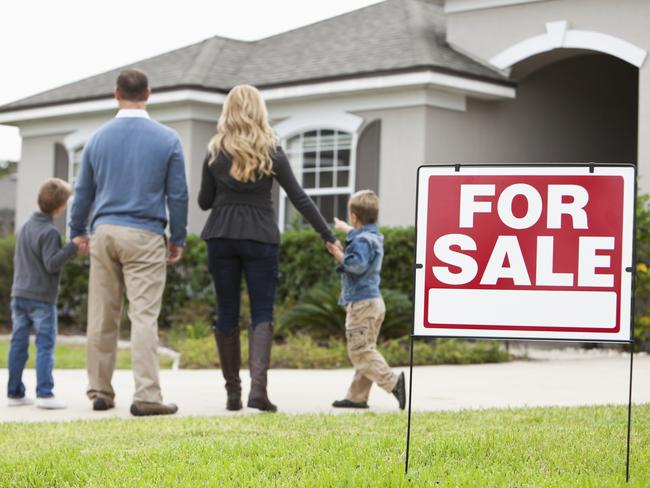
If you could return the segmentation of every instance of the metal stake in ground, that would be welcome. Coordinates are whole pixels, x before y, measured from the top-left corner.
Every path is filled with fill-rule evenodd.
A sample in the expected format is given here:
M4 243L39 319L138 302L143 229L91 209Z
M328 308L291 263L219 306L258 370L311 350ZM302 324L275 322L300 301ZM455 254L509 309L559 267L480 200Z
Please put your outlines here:
M411 425L412 403L412 395L413 373L413 345L414 339L411 333L410 340L410 348L409 371L409 383L408 406L408 412L407 435L406 445L405 466L405 474L408 474L409 461L410 439Z
M633 369L634 344L633 340L630 345L631 349L630 354L630 366L629 385L628 408L627 425L626 458L626 482L629 482L630 449L631 431L631 424L632 402L632 391Z

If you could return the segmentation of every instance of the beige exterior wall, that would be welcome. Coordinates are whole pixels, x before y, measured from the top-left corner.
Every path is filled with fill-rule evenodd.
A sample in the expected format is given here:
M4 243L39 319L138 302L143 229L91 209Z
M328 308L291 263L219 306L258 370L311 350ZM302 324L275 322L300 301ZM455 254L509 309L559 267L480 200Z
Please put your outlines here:
M51 127L61 126L61 132L50 135L36 136L24 135L22 159L18 167L18 186L16 204L16 226L22 225L36 208L36 196L38 187L43 180L54 175L54 166L55 143L64 143L66 136L76 133L90 134L113 116L115 112L111 112L83 117L73 117L59 121ZM218 112L215 112L215 121L188 120L166 120L166 113L155 108L149 111L152 118L163 123L177 132L181 140L186 161L186 174L190 191L189 214L188 224L190 233L199 233L208 215L199 210L196 203L201 175L201 166L209 139L214 133ZM37 121L21 125L21 129L27 133L42 130L42 126L47 127L48 122Z
M469 99L466 113L427 108L427 138L426 153L427 161L434 164L455 163L586 163L590 162L611 163L634 162L636 143L635 130L636 98L629 88L636 85L636 72L626 64L610 57L598 55L589 55L558 62L531 75L519 85L517 100L493 102ZM593 82L603 73L608 73L598 82Z
M190 198L189 203L188 232L199 235L209 214L200 210L198 206L197 201L201 180L202 168L202 164L206 154L208 142L215 133L216 129L216 122L208 122L193 120L189 121L174 122L166 124L178 132L182 142L186 163L186 174L188 182L189 194Z
M421 106L415 107L376 111L356 112L367 121L375 119L381 119L380 169L379 178L379 193L381 200L380 225L401 226L413 225L414 219L416 175L417 167L426 162L426 128L427 108Z
M567 20L570 29L590 31L611 35L629 42L650 52L650 2L645 0L548 0L539 2L461 12L448 15L447 30L448 41L455 47L477 58L487 61L507 48L532 37L545 33L545 24L549 22ZM642 177L640 181L642 190L650 192L650 115L650 61L646 60L639 73L638 132L638 158L639 170Z
M45 179L53 177L54 173L54 165L55 143L63 140L66 134L57 134L44 136L23 138L22 147L22 157L18 169L16 212L16 228L20 227L37 208L37 196L39 187Z
M379 187L382 200L381 222L384 226L412 225L414 221L416 174L418 166L425 164L547 163L552 162L579 163L597 162L608 163L633 162L636 145L635 121L636 97L630 87L636 85L636 70L616 59L602 55L588 55L561 61L532 74L522 81L515 100L489 101L468 98L465 112L426 106L378 111L356 112L367 121L377 118L382 120Z

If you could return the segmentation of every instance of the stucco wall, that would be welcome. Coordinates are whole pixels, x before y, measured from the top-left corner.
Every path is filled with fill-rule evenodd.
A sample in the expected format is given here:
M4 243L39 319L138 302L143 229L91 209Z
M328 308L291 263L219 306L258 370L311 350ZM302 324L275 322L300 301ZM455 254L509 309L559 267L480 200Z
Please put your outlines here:
M426 132L427 109L423 106L416 107L377 111L356 112L366 120L381 119L381 127L379 191L381 198L380 225L401 226L412 225L414 220L415 180L417 167L425 162Z
M18 188L16 202L16 226L22 225L36 208L36 196L39 185L44 179L54 176L55 142L63 143L65 137L74 132L80 132L89 134L114 116L113 112L86 117L71 118L69 122L58 123L67 131L45 136L23 136L23 153L21 162L18 166ZM186 174L190 191L189 231L195 233L199 233L207 215L199 211L196 201L200 184L201 167L208 140L214 133L218 113L215 113L215 121L205 122L198 120L166 120L164 112L153 108L150 112L151 118L158 120L176 131L180 137L186 161ZM24 124L23 130L33 130L35 124Z
M544 33L547 22L564 20L568 21L570 29L593 31L614 36L629 42L645 50L650 52L650 2L646 0L549 0L540 2L462 12L448 15L447 38L452 45L473 56L487 61L505 49L519 42ZM650 191L650 121L650 62L647 57L639 72L638 129L638 157L639 171L642 176L641 187L644 191Z
M186 174L190 198L189 202L188 229L190 233L199 234L209 214L200 210L197 203L197 199L200 185L202 166L209 140L214 134L216 130L216 118L214 122L210 122L195 120L187 120L168 122L164 124L176 131L180 137L185 158ZM156 113L152 111L152 117Z
M24 138L22 144L22 157L18 169L18 180L16 206L16 227L21 226L37 208L37 195L39 187L44 180L53 176L54 172L54 163L55 143L61 141L66 134L56 134L44 136Z
M616 59L601 55L588 55L561 61L532 74L520 83L516 100L494 102L469 99L466 113L454 112L431 108L427 109L427 137L426 158L429 163L463 162L467 163L586 162L620 163L633 162L636 150L636 70Z
M495 101L468 99L466 112L424 106L411 108L356 113L366 119L380 118L382 122L380 192L382 200L381 223L387 225L411 225L414 219L416 172L420 164L560 162L633 162L636 142L636 98L634 90L637 72L624 63L604 55L587 55L558 62L532 74L522 81L515 100Z

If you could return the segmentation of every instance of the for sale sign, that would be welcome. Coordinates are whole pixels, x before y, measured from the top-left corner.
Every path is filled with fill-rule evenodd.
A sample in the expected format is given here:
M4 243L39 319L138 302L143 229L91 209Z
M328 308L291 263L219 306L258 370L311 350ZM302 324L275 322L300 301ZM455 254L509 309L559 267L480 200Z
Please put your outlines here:
M632 291L635 172L633 165L611 166L425 166L418 170L418 182L414 335L592 341L629 341Z

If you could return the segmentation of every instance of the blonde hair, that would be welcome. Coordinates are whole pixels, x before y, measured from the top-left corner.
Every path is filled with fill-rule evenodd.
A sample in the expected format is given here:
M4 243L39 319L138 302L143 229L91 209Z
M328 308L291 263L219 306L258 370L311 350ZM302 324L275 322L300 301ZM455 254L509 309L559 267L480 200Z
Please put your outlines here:
M268 121L268 115L265 103L259 91L251 85L238 85L231 89L223 105L223 110L218 122L216 135L210 141L208 147L211 157L210 165L215 161L221 151L225 151L232 160L230 172L231 176L241 182L254 182L262 175L271 175L273 163L272 158L277 142L277 138Z
M72 188L70 184L65 181L58 178L52 178L45 181L41 186L38 193L38 205L42 213L50 215L57 209L66 203L72 194Z
M353 194L350 198L348 204L349 208L349 212L354 214L363 225L376 223L378 219L379 207L379 197L371 190L362 190Z

